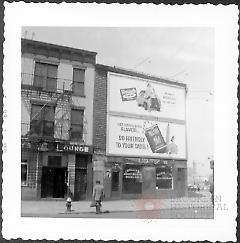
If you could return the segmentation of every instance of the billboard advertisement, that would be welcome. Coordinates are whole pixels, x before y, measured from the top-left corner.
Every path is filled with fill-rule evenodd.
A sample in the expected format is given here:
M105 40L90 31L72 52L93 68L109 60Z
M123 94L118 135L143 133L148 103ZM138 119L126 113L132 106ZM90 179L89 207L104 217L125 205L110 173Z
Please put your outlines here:
M185 125L181 124L171 123L155 121L151 121L142 119L113 116L109 115L108 118L107 150L108 155L114 155L136 157L173 158L186 159L186 140Z
M132 115L144 115L156 117L161 118L178 120L185 121L185 89L184 87L167 84L145 79L112 73L108 73L108 112L119 112L128 113Z

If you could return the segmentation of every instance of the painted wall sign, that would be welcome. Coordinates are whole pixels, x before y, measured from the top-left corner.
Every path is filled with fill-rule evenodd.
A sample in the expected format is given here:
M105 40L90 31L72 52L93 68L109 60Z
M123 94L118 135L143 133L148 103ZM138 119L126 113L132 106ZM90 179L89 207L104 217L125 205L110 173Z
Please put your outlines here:
M107 147L107 151L108 155L130 156L135 157L145 157L168 158L175 158L186 159L186 148L185 125L177 124L170 124L163 122L148 121L141 119L126 118L114 116L108 116L108 128Z
M140 78L117 74L113 73L109 73L108 78L108 100L109 104L108 109L109 112L122 112L137 115L144 115L181 120L185 121L185 88L177 86L171 86L171 85Z

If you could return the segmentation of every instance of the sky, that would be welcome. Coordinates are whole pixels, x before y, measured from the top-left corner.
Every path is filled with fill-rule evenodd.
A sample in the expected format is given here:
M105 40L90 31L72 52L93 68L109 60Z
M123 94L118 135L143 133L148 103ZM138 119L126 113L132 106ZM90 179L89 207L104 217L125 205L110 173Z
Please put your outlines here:
M192 166L194 160L197 165L197 173L202 176L207 176L211 173L208 158L214 156L214 129L213 125L214 121L214 106L213 102L214 90L214 29L210 27L134 27L45 27L27 26L22 28L22 37L35 40L40 41L93 51L97 52L97 63L129 69L145 73L186 83L188 89L186 105L188 160L188 166Z

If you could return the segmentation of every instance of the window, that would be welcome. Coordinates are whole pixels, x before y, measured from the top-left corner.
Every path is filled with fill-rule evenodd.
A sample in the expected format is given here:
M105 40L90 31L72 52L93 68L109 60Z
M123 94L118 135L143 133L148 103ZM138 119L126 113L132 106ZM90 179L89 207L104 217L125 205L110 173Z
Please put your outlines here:
M72 141L81 141L83 136L83 122L84 112L83 110L73 109L71 111L71 124L70 133L70 137Z
M123 172L123 192L126 193L141 193L142 191L142 173L140 165L126 164Z
M63 157L59 156L48 156L48 166L51 167L61 167L61 158Z
M82 169L87 169L87 158L89 157L80 154L76 154L76 159L75 168Z
M21 184L22 186L26 186L27 184L28 171L28 167L27 160L25 160L21 162Z
M84 89L85 75L85 71L84 69L74 68L73 69L73 94L76 95L80 96L84 96Z
M31 135L44 136L48 136L52 137L54 133L54 124L55 114L55 110L54 106L40 105L32 104L31 117L30 127Z
M173 180L172 173L172 168L170 166L166 165L159 166L161 167L156 168L156 188L159 189L172 189L172 184Z
M34 79L33 86L37 87L44 90L51 91L56 91L57 87L57 72L58 66L56 65L44 63L36 62L35 65Z

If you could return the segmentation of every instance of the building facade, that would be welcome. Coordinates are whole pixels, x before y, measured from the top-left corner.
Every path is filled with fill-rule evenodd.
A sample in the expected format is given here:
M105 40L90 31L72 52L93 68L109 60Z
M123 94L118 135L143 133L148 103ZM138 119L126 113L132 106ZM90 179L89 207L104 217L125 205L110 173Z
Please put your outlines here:
M186 85L184 84L142 74L127 70L97 64L96 68L94 96L94 110L93 114L94 126L94 138L93 143L94 147L93 162L94 179L100 180L104 185L106 198L168 198L185 196L187 192L187 157L186 124L185 107Z
M22 51L21 94L22 101L21 120L21 133L22 149L21 162L22 200L49 198L65 198L70 195L74 201L91 199L93 186L98 179L104 186L106 199L137 198L161 198L180 197L187 194L187 151L185 106L186 84L179 83L127 70L96 64L96 53L88 51L26 39L22 39Z
M96 53L88 51L45 43L26 39L21 39L22 64L21 77L21 96L22 100L21 121L21 136L22 144L21 169L22 191L22 199L59 198L64 198L68 195L72 196L74 200L83 200L91 197L92 191L93 172L92 167L93 141L93 105L94 85Z

